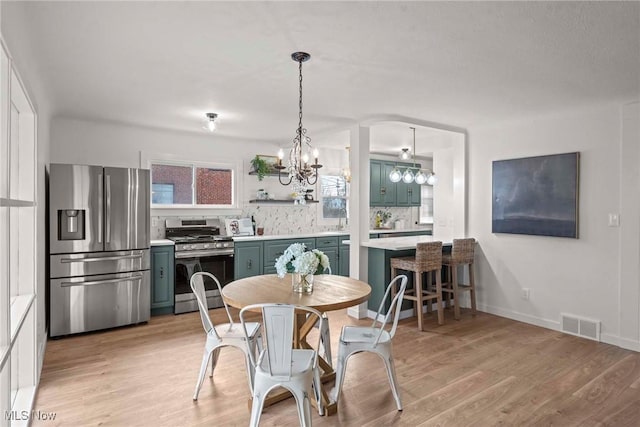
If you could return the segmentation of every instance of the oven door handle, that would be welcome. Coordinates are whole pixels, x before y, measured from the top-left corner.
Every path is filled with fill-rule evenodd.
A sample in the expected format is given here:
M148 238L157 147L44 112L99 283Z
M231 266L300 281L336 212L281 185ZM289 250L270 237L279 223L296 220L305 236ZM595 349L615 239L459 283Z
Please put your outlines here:
M229 249L227 250L222 250L213 252L205 250L201 251L195 251L175 252L175 259L183 259L203 257L218 256L229 256L227 255L234 256L234 249Z

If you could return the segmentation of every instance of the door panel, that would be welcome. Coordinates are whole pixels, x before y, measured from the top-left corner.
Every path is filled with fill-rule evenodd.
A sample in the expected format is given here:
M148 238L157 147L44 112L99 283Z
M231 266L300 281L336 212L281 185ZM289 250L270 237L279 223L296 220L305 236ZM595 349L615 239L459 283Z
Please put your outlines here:
M94 252L103 250L103 216L102 212L103 196L103 167L93 166L57 164L50 164L49 191L50 207L49 211L50 231L50 253ZM64 236L64 227L70 224L65 212L72 211L78 211L73 227L77 230L84 228L84 233L79 233L75 236Z
M149 320L150 314L150 275L148 270L140 272L103 275L61 279L51 279L50 284L51 305L50 318L51 337L57 336L103 329L142 322Z
M105 250L109 251L148 248L150 244L149 237L149 171L141 169L115 168L104 168L105 242Z

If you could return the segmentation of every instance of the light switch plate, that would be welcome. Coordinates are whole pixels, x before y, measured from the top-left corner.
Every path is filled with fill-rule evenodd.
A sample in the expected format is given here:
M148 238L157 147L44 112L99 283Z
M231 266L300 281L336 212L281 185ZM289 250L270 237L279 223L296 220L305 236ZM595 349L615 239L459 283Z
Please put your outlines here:
M609 213L608 223L609 227L619 227L620 223L619 213Z

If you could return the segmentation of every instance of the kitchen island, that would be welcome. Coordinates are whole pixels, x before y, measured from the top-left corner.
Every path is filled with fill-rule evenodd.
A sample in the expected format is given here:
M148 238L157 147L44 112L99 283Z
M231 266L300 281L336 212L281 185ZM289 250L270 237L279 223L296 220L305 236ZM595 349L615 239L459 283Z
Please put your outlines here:
M425 235L416 236L396 237L380 239L372 239L362 242L361 245L368 248L368 282L371 286L372 290L370 298L368 302L368 311L376 312L383 297L387 286L391 280L390 259L394 257L414 256L416 249L418 243L425 242L442 241L436 237ZM450 252L452 244L452 240L446 239L443 242L443 252ZM409 286L412 286L413 278L413 274L408 274ZM405 308L409 308L411 304L405 303Z

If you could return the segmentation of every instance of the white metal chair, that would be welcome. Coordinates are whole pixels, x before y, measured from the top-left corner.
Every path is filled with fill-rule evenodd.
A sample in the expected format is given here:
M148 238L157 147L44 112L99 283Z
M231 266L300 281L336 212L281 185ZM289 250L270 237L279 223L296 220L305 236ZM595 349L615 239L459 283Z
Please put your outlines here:
M318 349L320 353L324 358L329 365L329 366L333 367L332 359L331 342L329 323L326 313L321 313L324 320L321 329L319 323L315 323L317 324L313 326L320 329L320 345ZM330 275L333 273L330 266L324 269L324 273Z
M240 349L245 355L249 387L251 392L253 388L253 367L250 361L250 354L255 354L257 345L258 350L262 349L261 332L261 324L256 322L246 323L246 334L241 324L234 323L226 303L224 307L230 323L214 326L209 316L203 276L207 276L213 280L221 292L221 285L215 276L206 272L197 272L191 277L190 285L196 297L203 326L207 335L203 357L193 399L197 400L207 369L209 359L211 359L211 378L216 366L220 348L230 346Z
M357 352L373 352L382 358L385 364L391 388L398 410L402 410L392 353L392 340L396 330L404 294L408 280L405 275L397 275L390 283L387 288L371 327L351 326L344 326L341 332L336 373L335 387L332 398L337 402L342 387L348 358ZM399 288L392 301L386 314L380 319L385 303L397 281L400 281ZM389 332L385 328L387 323L393 314L393 323ZM377 327L376 323L381 323Z
M320 331L324 322L320 312L308 307L283 304L255 304L243 308L240 313L240 319L243 325L247 325L247 335L249 331L249 323L245 323L244 317L248 311L262 310L266 347L260 353L258 359L254 361L254 355L250 353L250 359L255 371L250 426L254 427L258 426L266 396L274 387L283 387L290 391L293 395L297 404L300 426L311 426L311 412L308 391L312 387L320 415L324 413L321 399L320 382L320 375L317 363L317 351L312 349L296 349L293 345L295 322L296 317L304 319L306 325L312 325L316 322L320 322ZM318 346L320 340L318 335Z

